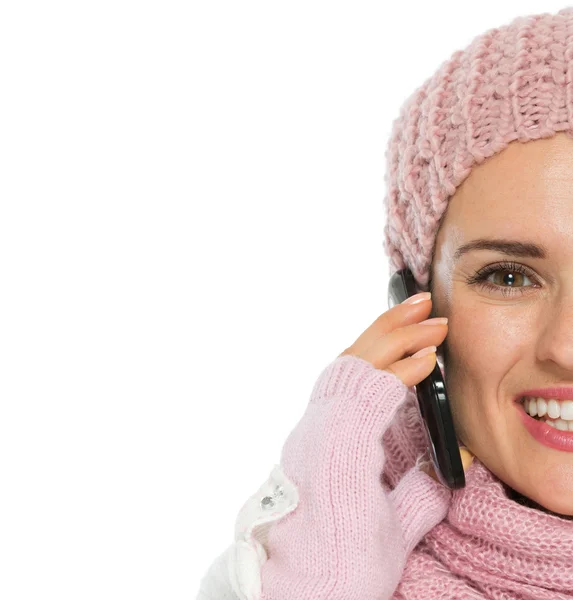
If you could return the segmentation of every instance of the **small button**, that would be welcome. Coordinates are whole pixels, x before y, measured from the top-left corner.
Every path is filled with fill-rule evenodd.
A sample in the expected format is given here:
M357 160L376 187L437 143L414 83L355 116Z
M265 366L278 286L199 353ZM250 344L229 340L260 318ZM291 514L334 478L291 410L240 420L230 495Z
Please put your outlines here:
M266 510L274 507L275 503L272 497L268 496L265 496L261 501L261 507Z

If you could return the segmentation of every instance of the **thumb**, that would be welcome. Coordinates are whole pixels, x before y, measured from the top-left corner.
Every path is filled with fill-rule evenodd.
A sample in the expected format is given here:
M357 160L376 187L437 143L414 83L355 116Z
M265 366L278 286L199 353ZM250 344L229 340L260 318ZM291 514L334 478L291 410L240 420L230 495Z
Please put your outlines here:
M437 483L419 471L423 469L423 464L418 463L408 470L402 477L394 489L390 491L389 497L396 511L396 515L401 527L407 556L426 534L441 521L446 517L451 499L451 491L440 483Z
M465 473L471 465L474 459L474 455L464 446L460 446L460 454L462 462Z

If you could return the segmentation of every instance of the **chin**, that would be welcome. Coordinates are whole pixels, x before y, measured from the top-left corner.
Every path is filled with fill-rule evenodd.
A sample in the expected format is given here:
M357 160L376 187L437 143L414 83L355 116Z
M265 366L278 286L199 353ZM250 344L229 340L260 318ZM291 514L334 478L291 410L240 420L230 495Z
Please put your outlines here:
M562 495L558 495L546 497L548 495L544 494L536 502L546 511L564 517L573 518L573 497L570 493L568 496Z
M557 489L553 486L545 485L543 491L539 492L515 489L504 483L509 497L520 504L560 517L573 520L573 494L570 488L564 489Z

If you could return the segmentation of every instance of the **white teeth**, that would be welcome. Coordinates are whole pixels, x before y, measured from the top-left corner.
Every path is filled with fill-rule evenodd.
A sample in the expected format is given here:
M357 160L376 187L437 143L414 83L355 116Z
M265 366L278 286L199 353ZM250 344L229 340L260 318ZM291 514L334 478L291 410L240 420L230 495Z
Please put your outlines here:
M560 407L558 402L554 399L550 399L548 402L548 408L547 413L550 418L554 419L558 419L560 416Z
M546 419L548 420L542 419L542 423L543 422L552 427L564 431L568 431L573 432L573 421L567 421L560 419L554 420Z
M567 420L573 420L573 401L570 400L566 400L561 403L561 418Z
M565 400L561 401L554 399L549 399L530 397L525 397L524 402L525 411L531 416L541 418L546 415L551 419L559 419L573 423L573 400Z

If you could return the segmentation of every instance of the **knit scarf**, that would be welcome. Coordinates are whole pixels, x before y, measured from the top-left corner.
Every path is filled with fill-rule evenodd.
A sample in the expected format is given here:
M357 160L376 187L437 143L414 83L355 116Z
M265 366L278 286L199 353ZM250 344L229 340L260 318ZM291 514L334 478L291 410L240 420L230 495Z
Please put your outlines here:
M516 493L484 466L476 457L466 473L466 487L453 492L448 516L429 532L409 556L401 581L394 595L394 600L424 600L451 599L542 600L573 599L573 520L552 513ZM392 488L427 448L427 438L418 408L416 395L413 391L382 440L386 453L384 482Z

